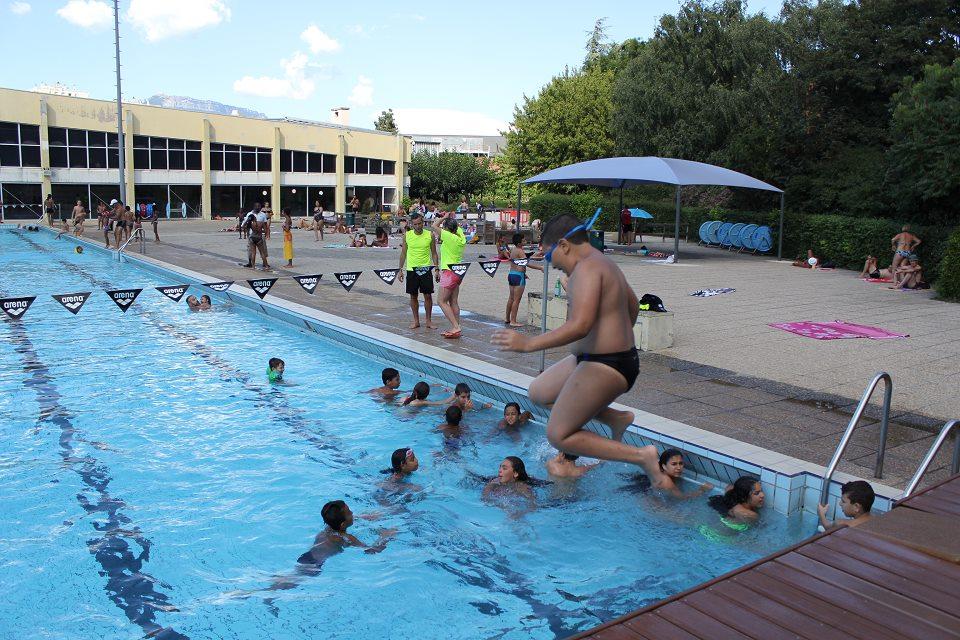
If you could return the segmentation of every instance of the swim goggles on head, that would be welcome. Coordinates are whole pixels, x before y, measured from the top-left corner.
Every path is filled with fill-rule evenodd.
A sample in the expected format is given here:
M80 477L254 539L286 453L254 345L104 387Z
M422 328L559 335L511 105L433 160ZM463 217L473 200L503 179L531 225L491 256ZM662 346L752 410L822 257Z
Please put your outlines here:
M598 207L595 213L587 223L576 226L566 233L561 239L554 243L548 251L544 255L544 259L548 264L552 262L552 255L561 240L567 239L574 235L580 231L589 231L597 220L603 208Z

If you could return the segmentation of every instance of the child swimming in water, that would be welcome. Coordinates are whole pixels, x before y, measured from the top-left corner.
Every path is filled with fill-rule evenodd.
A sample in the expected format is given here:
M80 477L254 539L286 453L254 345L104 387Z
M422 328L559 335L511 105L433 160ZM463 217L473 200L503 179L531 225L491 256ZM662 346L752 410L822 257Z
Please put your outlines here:
M416 384L413 389L412 394L403 400L402 406L420 407L427 406L443 406L447 401L427 401L430 391L430 387L428 383L421 381Z
M269 382L274 383L283 381L283 375L285 368L285 364L283 360L279 358L271 358L268 362L267 376Z
M366 393L378 394L386 398L391 399L400 393L399 389L401 382L400 372L396 369L388 367L383 370L381 375L383 386L372 389Z
M580 457L578 456L558 451L556 456L547 461L546 466L549 475L554 478L570 478L575 479L583 476L592 469L599 465L599 463L584 465L577 465L576 460Z
M510 402L505 405L504 409L503 418L498 424L498 429L509 429L519 427L527 423L532 417L531 411L521 411L520 405L515 402Z
M459 383L455 386L454 393L444 402L456 404L463 412L476 408L471 398L471 390L468 384L464 383ZM481 408L488 409L492 407L491 403L481 404Z
M500 463L497 476L490 480L483 489L483 494L484 499L507 496L520 496L532 503L536 500L530 485L530 478L527 473L523 461L515 456L509 456Z
M860 480L845 483L841 488L841 497L838 504L844 516L851 519L846 521L839 520L831 521L826 518L827 504L818 504L818 513L821 526L828 530L846 527L856 527L870 520L872 516L870 512L875 499L875 492L868 482Z
M391 459L391 468L383 471L383 473L393 474L391 479L395 481L402 480L414 472L419 468L419 462L412 448L404 447L395 450L392 454Z
M728 487L724 495L720 496L711 496L708 503L721 514L721 522L732 529L736 528L732 524L744 525L756 523L759 518L759 510L764 504L765 496L759 481L752 477L742 476L734 484Z
M666 449L660 456L658 465L662 474L656 487L667 492L675 498L685 499L698 497L713 489L713 484L706 482L701 484L699 488L692 492L684 494L678 487L677 483L682 477L684 470L684 462L682 452L676 449Z

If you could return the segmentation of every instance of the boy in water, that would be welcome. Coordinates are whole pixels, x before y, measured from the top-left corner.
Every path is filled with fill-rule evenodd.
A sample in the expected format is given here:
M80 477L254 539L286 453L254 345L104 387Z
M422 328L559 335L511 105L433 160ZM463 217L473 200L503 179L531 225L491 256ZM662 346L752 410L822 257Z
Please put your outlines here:
M846 518L853 518L849 521L830 521L825 517L829 505L823 504L818 505L818 512L821 525L827 530L845 527L856 527L868 521L872 517L870 512L875 498L874 490L868 482L860 480L845 483L841 488L841 498L838 505Z
M599 463L587 465L577 465L576 462L579 456L574 455L558 451L556 456L547 461L546 468L550 476L556 478L569 478L576 479L581 477L592 469L596 467Z
M401 392L399 388L401 384L401 380L399 371L389 367L382 370L382 378L383 386L372 389L366 393L377 394L389 399L393 398Z
M276 358L271 358L268 362L268 366L267 373L268 381L272 383L277 382L283 382L283 375L285 367L285 363L282 359Z
M471 391L469 386L465 383L458 383L455 387L453 395L448 398L445 402L449 402L458 407L464 412L476 408L471 398ZM485 403L479 408L488 409L492 407L492 403Z
M634 418L634 413L612 409L609 404L633 386L639 373L639 359L634 343L633 327L639 311L639 302L619 268L588 242L587 232L599 214L599 209L591 221L585 224L573 215L565 214L551 219L544 228L541 245L548 248L543 258L568 275L569 312L567 322L559 328L537 336L529 336L505 329L495 331L491 342L507 351L532 352L570 344L572 353L539 375L530 386L528 394L532 401L552 408L547 427L547 439L556 448L567 453L641 465L655 484L660 476L657 449L652 446L638 448L621 442L624 433ZM582 428L594 417L612 429L610 439Z
M463 412L459 406L455 405L450 405L445 412L445 422L437 427L444 435L454 437L461 435L461 423L463 416Z

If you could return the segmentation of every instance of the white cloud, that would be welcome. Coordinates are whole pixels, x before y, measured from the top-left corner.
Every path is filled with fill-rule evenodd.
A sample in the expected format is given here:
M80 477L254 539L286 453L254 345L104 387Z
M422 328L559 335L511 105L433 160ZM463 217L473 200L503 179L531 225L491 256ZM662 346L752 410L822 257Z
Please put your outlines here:
M347 26L346 30L349 34L354 35L362 35L365 33L365 29L363 25L357 24Z
M353 104L359 106L371 106L373 103L373 95L374 87L371 79L361 75L358 78L358 82L353 88L348 100Z
M113 10L107 3L94 0L70 0L67 4L56 11L59 16L71 23L86 29L95 29L110 26L113 22Z
M229 20L231 16L230 10L222 0L132 0L126 16L135 28L142 33L147 41L153 42L218 24L225 20Z
M316 88L316 84L314 78L306 76L306 69L308 65L308 57L301 52L295 52L291 58L281 60L280 64L284 71L284 77L280 78L265 76L257 77L245 76L235 81L233 87L235 92L242 94L274 98L283 97L301 100L308 98L313 94Z
M498 119L481 113L447 109L425 108L394 108L395 120L400 131L405 134L468 135L487 135L494 136L508 128L507 122Z
M12 2L9 6L10 11L16 15L23 15L31 11L31 6L28 2L15 1L17 2Z
M329 53L338 51L341 47L339 42L318 28L315 24L311 24L308 28L301 33L300 37L308 46L311 52L315 54L323 52Z

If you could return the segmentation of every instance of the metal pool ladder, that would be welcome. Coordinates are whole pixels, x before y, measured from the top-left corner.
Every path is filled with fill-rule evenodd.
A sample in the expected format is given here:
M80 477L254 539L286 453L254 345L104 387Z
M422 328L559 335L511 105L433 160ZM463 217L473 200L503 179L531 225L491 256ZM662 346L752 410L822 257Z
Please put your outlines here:
M899 500L905 499L911 495L918 485L921 479L941 447L944 443L952 430L960 424L960 420L953 420L946 423L942 428L934 442L922 461L917 470L905 489ZM951 469L951 475L956 475L960 470L960 434L958 434L955 440Z
M132 234L120 247L117 252L117 257L118 261L122 262L122 255L127 246L135 239L139 239L140 243L140 252L145 255L145 239L144 232L142 227L137 227Z
M825 473L822 483L820 495L820 503L826 505L830 481L870 399L880 382L884 381L884 394L881 423L877 455L873 477L882 478L882 474L887 436L892 392L892 378L887 372L878 372L867 386L857 407L851 418Z

